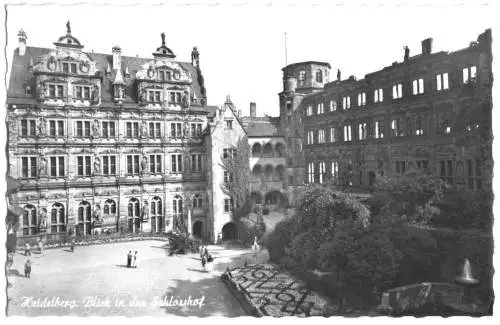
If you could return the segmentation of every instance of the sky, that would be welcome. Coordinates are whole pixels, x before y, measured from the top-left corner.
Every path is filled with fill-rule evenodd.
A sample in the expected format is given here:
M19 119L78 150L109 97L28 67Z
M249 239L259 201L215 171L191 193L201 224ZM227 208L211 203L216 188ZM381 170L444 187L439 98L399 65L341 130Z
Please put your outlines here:
M279 114L278 94L282 89L282 68L287 64L309 60L330 62L335 77L337 68L341 69L343 78L353 75L359 79L396 61L401 61L404 53L403 45L410 46L411 55L421 53L421 40L430 37L434 38L433 51L448 50L453 51L465 47L487 28L491 28L490 12L487 5L451 6L437 6L323 5L299 4L290 6L280 5L251 5L217 6L199 5L183 6L170 4L154 5L77 5L68 6L54 5L13 5L7 7L7 59L11 59L13 51L18 46L17 31L22 28L28 35L28 46L54 47L53 42L66 33L66 20L71 20L72 34L85 46L84 51L110 54L113 46L118 44L122 49L122 55L152 58L152 53L161 43L160 33L165 32L167 46L172 49L180 61L190 61L190 54L193 46L197 46L200 53L200 63L205 80L209 105L221 105L228 94L244 115L249 115L249 102L256 102L258 115L268 114L275 116ZM287 51L285 56L285 31L287 40Z

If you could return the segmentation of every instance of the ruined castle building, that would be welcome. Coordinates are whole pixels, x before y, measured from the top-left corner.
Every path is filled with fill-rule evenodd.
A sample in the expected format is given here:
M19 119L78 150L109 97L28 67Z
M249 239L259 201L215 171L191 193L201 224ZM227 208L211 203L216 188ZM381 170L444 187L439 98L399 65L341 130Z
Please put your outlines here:
M289 65L283 69L284 89L280 95L280 112L281 126L288 145L287 168L307 183L321 183L332 181L342 188L369 189L379 175L396 175L419 170L439 176L449 183L475 190L491 190L492 172L492 70L491 30L488 29L467 47L453 52L432 52L432 39L422 40L422 53L411 57L407 49L403 62L395 62L379 71L367 74L364 79L358 80L353 76L343 80L339 69L336 78L329 78L330 64L318 62L306 62Z
M216 183L224 172L213 160L222 155L223 149L243 132L239 129L228 130L229 119L234 127L239 126L232 107L224 106L220 115L218 107L208 106L198 49L193 49L190 63L175 60L175 54L166 45L164 33L161 44L149 58L126 57L119 46L112 47L111 54L86 53L82 44L72 33L68 22L66 34L58 38L51 48L27 47L25 31L19 31L19 47L14 53L7 100L8 148L9 175L20 181L20 189L10 200L24 210L17 236L29 239L43 234L54 237L63 234L89 234L111 231L136 232L164 232L181 229L211 241L220 236L224 225L231 222L231 215L224 212L225 199ZM219 143L219 137L227 140Z

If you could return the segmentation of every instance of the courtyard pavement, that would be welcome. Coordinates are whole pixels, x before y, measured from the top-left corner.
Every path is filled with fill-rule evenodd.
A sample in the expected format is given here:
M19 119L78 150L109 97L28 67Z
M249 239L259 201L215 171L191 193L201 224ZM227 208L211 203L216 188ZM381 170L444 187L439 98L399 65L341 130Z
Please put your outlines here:
M11 284L8 290L8 315L38 316L47 315L104 316L108 315L125 316L163 316L169 314L184 316L245 316L244 311L219 278L220 273L228 266L243 263L248 258L249 263L256 259L251 251L237 246L210 246L209 250L215 259L208 271L203 271L198 254L193 254L168 256L168 244L161 241L137 241L82 247L76 247L73 253L67 248L47 250L42 254L35 252L31 255L32 267L32 278L28 279L24 277L24 264L27 258L17 253L7 279ZM138 251L137 268L126 268L126 254L130 251Z

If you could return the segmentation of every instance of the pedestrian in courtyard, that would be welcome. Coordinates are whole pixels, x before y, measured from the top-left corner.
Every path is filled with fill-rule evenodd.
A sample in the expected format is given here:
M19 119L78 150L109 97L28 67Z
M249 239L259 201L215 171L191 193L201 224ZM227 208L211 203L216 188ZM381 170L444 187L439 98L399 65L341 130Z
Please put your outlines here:
M43 254L44 248L44 244L42 240L40 239L38 243L40 254Z
M135 251L135 253L133 257L133 267L137 268L137 253L139 252Z
M208 259L209 253L207 248L205 245L204 250L204 252L203 255L206 256L204 257Z
M25 276L26 278L30 278L31 274L31 262L28 258L26 262L25 261L24 270Z
M74 252L75 245L75 241L73 240L72 239L70 246L71 253L72 252Z
M203 258L204 251L204 247L202 244L199 249L200 260L202 258Z
M205 256L202 256L201 261L202 267L205 272L206 258Z
M130 250L127 255L127 267L130 268L131 266L132 258L132 254Z
M30 247L29 243L26 243L25 246L25 256L31 256Z

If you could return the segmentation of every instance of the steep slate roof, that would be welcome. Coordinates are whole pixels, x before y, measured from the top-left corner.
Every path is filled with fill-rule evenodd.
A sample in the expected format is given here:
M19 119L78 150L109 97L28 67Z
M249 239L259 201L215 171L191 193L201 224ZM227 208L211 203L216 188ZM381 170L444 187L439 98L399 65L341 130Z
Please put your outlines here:
M36 61L37 57L49 54L53 49L48 48L30 47L26 47L25 55L19 56L18 48L14 52L9 85L7 93L8 103L17 104L15 103L33 104L37 104L36 95L36 83L33 72L29 71L30 61ZM137 106L138 98L135 76L138 70L140 70L142 65L153 60L153 58L142 58L122 56L122 72L127 90L127 96L124 102L123 106ZM105 77L105 73L108 66L112 66L112 54L89 53L85 52L96 63L98 70L98 75L102 77L101 100L103 104L115 106L112 93L112 83L116 75L116 71L112 71L111 77ZM191 90L195 93L196 98L200 99L204 97L202 87L200 83L203 79L198 68L189 63L185 62L173 61L180 65L184 70L188 71L192 78ZM124 71L127 66L131 77L126 78ZM30 86L32 94L27 96L26 92L26 86ZM193 109L199 110L194 107Z
M279 117L251 117L247 116L242 118L243 125L246 130L249 137L264 137L281 136L280 131L280 122Z

